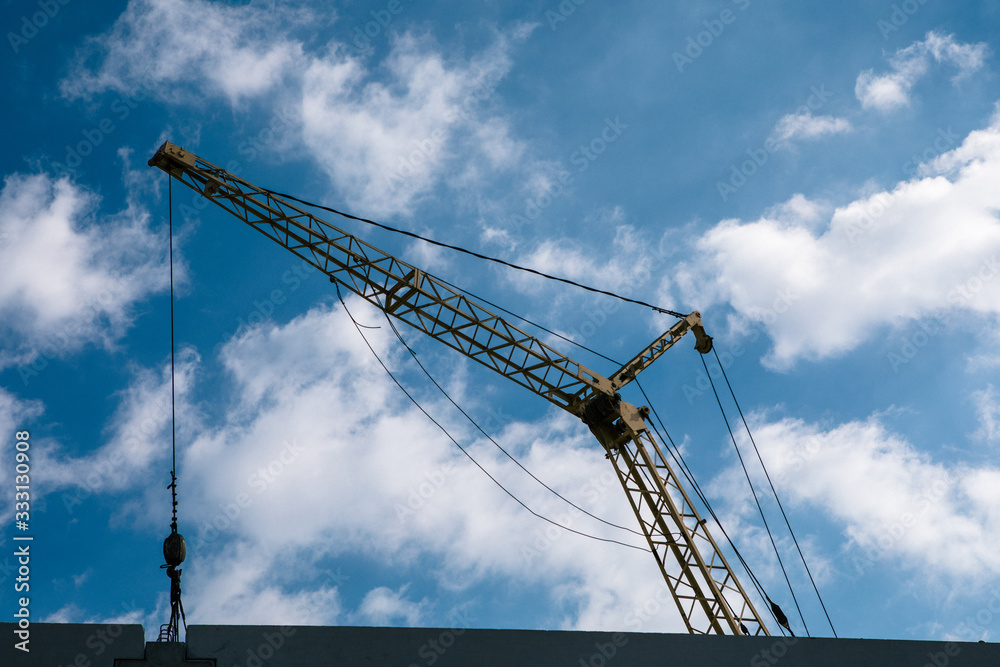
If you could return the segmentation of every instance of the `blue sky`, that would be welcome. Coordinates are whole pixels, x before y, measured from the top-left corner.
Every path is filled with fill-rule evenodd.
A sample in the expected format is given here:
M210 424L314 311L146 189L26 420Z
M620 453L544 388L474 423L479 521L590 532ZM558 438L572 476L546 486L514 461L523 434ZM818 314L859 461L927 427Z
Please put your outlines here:
M702 312L840 637L996 639L1000 584L999 343L1000 339L1000 122L998 72L1000 9L992 2L555 2L214 3L192 0L4 3L6 114L0 220L0 433L32 432L32 612L38 620L141 622L152 635L169 614L160 544L169 531L170 359L166 176L145 162L166 139L254 183L671 309ZM507 498L391 383L342 309L328 280L227 214L204 207L189 190L173 189L180 527L190 546L182 580L189 624L293 623L683 631L650 554L553 529ZM646 370L640 380L737 545L800 633L831 634L786 532L775 533L805 620L795 612L692 342L684 341ZM583 423L410 329L404 339L463 408L543 481L603 519L631 527L635 521L607 460ZM646 309L504 269L355 223L330 220L401 258L614 359L627 360L673 322ZM430 383L373 309L348 298L372 345L422 405L509 489L537 512L589 534L641 544L634 535L594 522L531 480L466 421ZM0 508L4 553L13 552L13 446L0 456L7 500ZM618 370L611 363L538 330L532 332L602 374ZM3 569L5 609L13 608L13 576ZM764 496L770 526L782 524L775 503Z

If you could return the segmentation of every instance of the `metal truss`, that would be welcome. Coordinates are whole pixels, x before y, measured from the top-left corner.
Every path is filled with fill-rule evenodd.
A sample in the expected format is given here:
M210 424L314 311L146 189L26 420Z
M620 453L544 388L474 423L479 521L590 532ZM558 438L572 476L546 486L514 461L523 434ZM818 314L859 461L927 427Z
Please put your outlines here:
M148 162L207 198L375 306L581 418L604 446L690 633L769 634L763 623L645 424L645 412L621 400L616 392L691 330L697 338L696 349L704 353L711 349L711 338L705 335L698 312L686 316L608 379L569 358L507 322L450 285L390 255L273 194L251 184L167 141Z
M703 520L656 442L646 429L621 438L606 449L659 567L690 633L695 634L768 634L765 626L708 530L707 521ZM603 444L606 439L600 432L594 431Z

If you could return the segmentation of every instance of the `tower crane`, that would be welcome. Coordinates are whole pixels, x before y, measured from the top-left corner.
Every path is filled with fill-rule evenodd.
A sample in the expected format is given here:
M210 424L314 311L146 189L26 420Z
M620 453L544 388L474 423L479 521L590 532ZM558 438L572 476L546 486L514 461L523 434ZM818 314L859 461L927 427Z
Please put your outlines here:
M704 355L712 348L697 311L684 317L608 378L566 356L519 329L443 281L380 250L265 189L252 184L170 142L165 142L148 162L205 197L326 274L329 278L384 311L579 417L599 440L612 464L686 626L691 634L770 634L670 464L647 426L648 409L622 400L618 392L689 331L696 337L696 349Z

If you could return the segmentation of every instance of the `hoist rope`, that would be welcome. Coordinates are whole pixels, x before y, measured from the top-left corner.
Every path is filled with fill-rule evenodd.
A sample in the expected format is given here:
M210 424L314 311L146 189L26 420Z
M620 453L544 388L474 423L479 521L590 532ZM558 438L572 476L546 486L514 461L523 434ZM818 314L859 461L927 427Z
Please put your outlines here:
M365 335L360 324L350 312L340 292L339 285L335 283L340 302L368 348L381 366L396 385L421 412L444 433L447 438L481 471L508 496L532 515L556 527L581 536L598 541L615 544L648 553L648 549L612 539L595 536L563 525L535 511L515 495L481 465L444 426L432 416L428 412L402 384L383 361Z
M171 527L175 533L177 529L176 465L176 421L175 398L175 347L174 302L174 284L172 228L172 179L168 177L168 229L169 257L170 291L170 330L171 364L171 445L172 460L171 469L172 515Z
M679 318L683 318L687 315L645 302L620 295L613 292L584 285L568 279L552 275L527 267L519 265L497 258L481 254L464 248L425 237L412 232L392 227L388 225L340 211L324 205L317 204L286 194L260 188L261 191L273 196L294 201L304 205L327 211L345 218L375 226L384 230L414 238L430 244L460 252L484 260L500 264L507 267L537 275L544 278L568 284L582 289L653 309L653 310Z
M808 637L811 636L792 586L787 572L783 563L773 535L769 527L761 505L743 458L731 428L720 398L714 384L703 355L700 355L701 360L719 407L736 452L764 526L793 600ZM767 598L768 603L774 605L773 601Z
M175 363L174 272L173 251L172 178L168 177L168 232L170 287L170 329L171 363L171 479L170 483L172 510L171 533L164 545L164 557L168 562L160 568L166 568L171 584L170 592L171 616L167 624L161 628L160 641L179 641L179 627L182 622L187 631L186 620L181 599L180 579L182 571L176 567L184 558L185 547L183 537L178 534L177 514L176 437Z
M771 479L738 401L716 350L715 353L717 361L746 431L762 468L773 495L797 550L818 599L835 638L837 634L826 608L813 576L802 551Z

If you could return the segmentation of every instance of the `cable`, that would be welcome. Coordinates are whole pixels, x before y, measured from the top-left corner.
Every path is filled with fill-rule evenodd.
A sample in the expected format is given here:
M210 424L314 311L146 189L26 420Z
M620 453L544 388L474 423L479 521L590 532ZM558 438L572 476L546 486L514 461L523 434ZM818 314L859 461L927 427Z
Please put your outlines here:
M415 351L406 343L395 324L384 309L380 308L394 334L402 345L410 354L424 373L445 397L493 444L511 460L534 480L565 502L584 513L601 522L613 527L622 529L637 535L644 536L640 532L609 522L594 515L573 503L551 488L535 476L479 426L477 422L460 406L456 403L445 389L436 381L417 356ZM717 517L690 471L682 456L678 464L685 476L720 528L727 541L748 574L755 588L762 598L771 601L764 591L762 586L737 548ZM578 346L615 363L620 363L600 353L580 345ZM490 304L522 320L531 322L494 304ZM648 403L650 402L648 397L637 380L637 385ZM678 460L672 449L667 448L674 460ZM677 448L667 432L667 437L675 449ZM657 434L663 442L663 437L657 429ZM452 286L460 291L467 293L465 290ZM568 340L558 334L548 331L555 335ZM549 331L540 325L535 325L544 330ZM487 303L486 299L479 299ZM773 616L774 610L770 609ZM657 413L656 418L660 420Z
M729 535L724 526L694 478L682 456L678 464L687 480L696 490L696 494L706 508L739 561L748 575L753 586L760 598L771 602L762 584L756 576ZM787 621L781 622L775 613L775 609L769 606L767 607L779 627L787 628ZM671 439L671 444L677 451L677 455L664 443L676 463L680 455L679 450ZM664 437L656 426L652 424L654 432L663 441ZM670 439L669 432L665 438Z
M655 419L651 424L656 434L700 500L706 508L746 572L758 594L763 599L770 601L762 585L742 555L712 507L686 462L682 454L670 435L656 409L638 380L636 378L635 383L644 397ZM767 607L777 623L778 619L772 608ZM663 430L662 435L656 425L657 420ZM779 621L779 627L783 627Z
M641 537L646 537L643 533L605 520L580 507L547 485L525 467L513 456L486 432L479 425L450 395L436 380L429 372L419 359L414 351L404 340L386 311L382 309L389 325L399 341L407 350L424 373L452 405L468 419L476 429L513 462L534 480L557 497L572 507L602 523L615 528L629 532Z
M752 581L757 582L756 577L745 562L724 528L681 453L680 449L672 439L657 411L642 387L636 379L636 386L640 389L656 420L660 423L663 433L657 427L655 422L651 422L654 431L695 492L700 501L704 504L709 513L716 522L740 561L744 564Z
M799 615L808 636L810 636L808 628L781 558L772 534L769 528L758 497L755 491L744 461L731 429L719 396L704 359L704 355L700 355L706 374L709 379L718 404L743 470L751 490L752 495L761 517L765 530L768 534L771 543ZM772 606L776 606L774 602L767 598Z
M577 347L613 363L621 367L622 363L595 350L573 340L568 337L549 329L544 326L517 314L470 291L455 285L439 277L434 278L455 290L471 297L475 300L489 305L515 318L533 326Z
M729 381L717 352L713 350L722 373L738 411L742 421L778 506L806 571L835 638L837 634L831 620L809 567L792 528L764 463L732 387Z
M169 487L172 492L172 519L171 526L172 532L177 532L176 466L176 421L175 398L175 352L174 321L174 287L173 264L172 221L172 179L168 178L168 217L169 263L170 285L170 334L171 356L171 420L172 452L171 483Z
M606 295L624 301L650 308L658 312L670 315L679 318L685 318L685 314L656 306L640 300L633 299L608 291L584 285L568 279L555 276L530 268L514 264L501 259L485 255L456 246L424 237L412 232L395 228L372 220L352 215L323 205L317 204L286 194L260 188L261 191L269 195L295 201L304 205L327 211L346 218L378 227L385 230L417 239L430 244L467 254L471 256L537 275L549 279L565 283L592 292Z
M682 318L686 316L681 313L667 309L662 308L640 300L633 299L608 291L584 285L568 279L555 276L527 267L522 266L497 258L485 255L457 246L430 239L409 231L399 229L371 220L340 211L336 209L304 200L294 196L269 190L261 189L269 195L288 199L297 202L301 204L330 212L345 218L372 225L385 230L417 239L430 244L460 252L481 259L503 265L510 268L527 272L552 280L565 283L582 289L646 307L650 308L658 312L671 315L678 318ZM501 451L533 479L565 502L577 509L605 524L637 534L638 532L606 521L584 510L556 492L545 484L529 471L518 461L512 456L480 427L450 396L430 374L417 357L414 351L405 342L391 320L386 313L387 320L395 335L411 355L431 381L460 412L486 437ZM770 600L759 586L759 582L749 569L747 565L722 527L701 491L683 460L682 458L679 464L684 474L696 489L699 496L706 505L715 520L722 530L734 551L747 570L749 575L765 598L770 602L773 608L772 613L776 612L783 617L779 608ZM543 326L515 314L510 311L491 302L459 288L446 281L442 280L442 282L457 290L470 295L477 299L536 327L548 333L612 362L617 363L612 359L596 351L574 341ZM419 409L433 421L473 462L509 495L531 513L558 526L560 525L536 513L525 505L508 491L494 478L479 465L458 442L454 440L442 426L428 414L423 409L403 387L382 363L377 354L375 355L379 362L396 383ZM756 502L766 529L768 533L785 577L791 592L791 586L785 571L772 536L768 527L761 507L755 493L740 452L731 430L729 428L731 437L735 446L742 465ZM607 540L566 528L568 530L597 540L616 542L615 540ZM805 560L794 534L792 534L793 539L805 566ZM713 384L713 390L715 393L717 401L725 419L725 414L720 400ZM361 333L360 329L361 325L351 316L352 321ZM804 626L806 625L800 609L799 614ZM796 606L798 609L798 603L792 590L792 596L795 601ZM781 509L782 513L785 518L786 524L789 524L782 507ZM341 302L348 313L346 305L341 297ZM814 580L806 565L807 572L809 572L810 580ZM369 345L370 350L375 354L374 349ZM671 453L671 456L675 456L672 450L668 449ZM634 548L639 548L632 545L624 545ZM339 286L338 287L338 297L340 297ZM813 581L814 590L816 589L815 582ZM787 620L783 625L787 626ZM756 450L756 444L754 443L755 452ZM759 459L760 457L759 452L757 452ZM727 430L729 427L727 420ZM742 419L742 410L740 413ZM773 483L771 486L773 492ZM816 591L818 596L818 588ZM826 612L824 604L824 612ZM746 426L745 418L744 425ZM731 394L732 389L730 385ZM768 475L769 484L770 479ZM790 524L789 529L791 533ZM367 345L367 339L365 339ZM828 614L827 618L829 622ZM808 634L807 626L806 630Z
M182 606L180 581L182 570L177 568L183 561L186 555L186 546L182 535L178 534L177 517L176 435L175 374L175 333L174 300L172 221L172 179L168 177L168 223L170 290L170 333L171 355L171 445L172 462L170 474L172 482L167 487L171 490L172 508L171 532L164 542L163 551L166 564L162 565L171 581L170 591L171 615L168 623L161 626L159 641L179 642L179 628L182 621L186 630L186 617Z
M392 380L414 405L433 423L461 450L463 454L507 495L532 515L563 530L598 541L616 544L648 553L648 549L608 538L603 538L585 533L560 524L536 512L507 489L492 475L448 432L446 428L431 416L419 403L400 382L381 359L365 336L358 322L349 311L337 285L338 297L345 311L355 325L369 349Z

